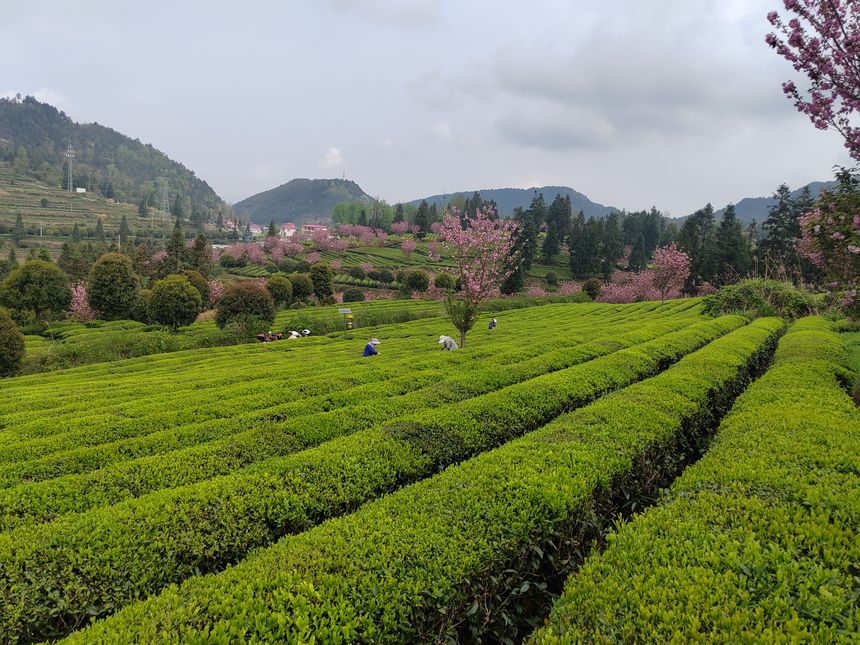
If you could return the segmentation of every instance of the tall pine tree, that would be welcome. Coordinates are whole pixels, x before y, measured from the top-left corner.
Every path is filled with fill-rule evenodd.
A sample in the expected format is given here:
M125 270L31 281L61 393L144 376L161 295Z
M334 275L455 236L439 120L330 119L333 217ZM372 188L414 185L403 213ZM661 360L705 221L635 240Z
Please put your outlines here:
M752 265L749 243L736 214L734 205L728 205L725 210L716 235L716 283L724 284L746 276L750 270Z

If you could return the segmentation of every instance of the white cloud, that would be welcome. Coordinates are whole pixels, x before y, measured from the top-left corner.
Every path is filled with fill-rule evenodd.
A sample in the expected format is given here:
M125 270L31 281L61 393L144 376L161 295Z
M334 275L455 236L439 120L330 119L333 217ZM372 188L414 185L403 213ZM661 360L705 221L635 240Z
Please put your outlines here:
M381 143L382 148L390 149L395 146L395 142L393 138L389 137L385 138Z
M453 131L451 125L446 121L440 121L433 124L430 129L431 136L442 141L449 141L453 139Z
M367 18L404 27L422 27L435 26L443 22L442 4L440 0L329 0L329 4L336 10L343 11L349 11Z
M342 149L332 146L328 150L325 156L320 162L320 167L327 169L335 168L343 166L343 158Z

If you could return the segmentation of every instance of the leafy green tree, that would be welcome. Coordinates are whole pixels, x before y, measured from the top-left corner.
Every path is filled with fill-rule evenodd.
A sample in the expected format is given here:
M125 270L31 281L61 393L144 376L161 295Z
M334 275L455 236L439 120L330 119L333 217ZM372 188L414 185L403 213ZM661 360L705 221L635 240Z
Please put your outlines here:
M393 221L394 223L399 222L405 221L404 209L402 203L397 203L396 207Z
M198 230L203 230L207 219L206 213L204 211L198 204L193 204L191 211L190 222L192 226Z
M563 197L558 193L546 211L546 233L542 249L543 256L549 263L560 251L561 242L568 236L570 230L572 217L570 196Z
M310 277L313 284L314 295L321 301L332 296L334 292L334 275L330 265L324 262L315 262L310 269Z
M16 246L20 246L20 244L27 236L27 231L24 225L21 213L18 212L12 233L12 240Z
M94 233L94 235L98 242L104 243L106 241L106 237L102 220L101 218L98 218Z
M737 217L734 205L728 205L725 210L716 237L716 246L717 280L720 285L733 280L728 278L741 278L746 277L751 268L751 255L748 241Z
M173 205L171 209L171 213L178 221L182 222L184 215L184 210L181 195L177 193Z
M80 243L82 239L82 235L81 235L78 223L76 222L74 225L71 235L72 242L76 244Z
M127 242L131 234L127 219L125 214L123 214L120 226L118 232L118 241L121 246L123 242Z
M193 245L188 254L188 264L190 268L200 273L205 277L208 277L212 269L212 249L206 237L201 233L196 236Z
M133 269L131 260L125 255L118 253L109 253L104 255L93 265L87 285L87 299L90 307L100 312L100 317L106 320L129 319L139 290L139 284L138 279Z
M184 276L200 294L202 306L205 309L210 299L211 292L209 284L205 277L195 270L189 269L185 269L180 275Z
M291 281L293 293L293 299L301 301L306 300L312 296L314 292L314 285L309 275L304 273L298 273L292 275L290 279Z
M518 263L516 267L500 286L501 293L508 295L522 291L525 286L525 280L528 270L530 270L537 253L538 239L538 231L533 212L529 210L524 211L520 208L516 208L513 216L516 226L513 236L514 253L518 259Z
M140 217L145 217L148 215L148 211L146 198L141 198L139 204L138 213Z
M188 325L195 321L202 308L202 299L200 293L184 275L171 275L155 282L148 297L147 312L149 319L155 323L169 327L174 330L182 326Z
M71 300L71 292L67 277L60 268L51 263L40 260L29 260L11 272L0 286L0 304L22 313L30 311L39 321L59 316L67 309Z
M270 222L267 233L267 237L277 237L278 235L275 225L275 223L273 219Z
M138 274L145 277L151 277L153 269L152 262L152 256L147 242L145 239L136 249L133 258L133 267Z
M768 216L763 224L765 236L760 244L761 252L769 261L786 265L793 264L796 257L795 248L796 242L801 237L799 218L791 198L791 192L787 184L781 184L778 188L773 197L776 203L768 208Z
M568 239L568 244L570 251L570 266L573 276L577 278L587 278L598 273L600 269L602 226L598 220L592 217L586 221L581 211L573 221L570 235Z
M0 377L12 375L18 370L23 359L25 351L25 339L8 310L0 308Z
M166 255L165 262L168 273L179 273L186 267L188 251L185 241L183 228L180 219L177 217L170 239L166 248Z
M408 270L403 272L400 283L402 291L409 293L413 293L417 292L421 293L426 292L429 287L429 277L426 272L419 270Z
M639 233L638 237L633 245L629 259L628 266L629 269L637 271L645 268L648 262L648 256L646 250L646 243L644 233Z
M716 228L713 208L710 203L703 208L698 210L686 219L678 235L678 248L689 256L691 260L689 276L685 283L685 291L690 292L694 291L696 287L704 282L714 282L717 271L716 236Z
M620 222L618 214L613 212L608 215L603 222L602 229L602 236L600 245L601 259L601 269L604 279L608 280L611 276L616 267L618 259L621 258L624 251L624 246Z
M88 276L92 266L92 263L83 253L79 245L74 245L64 242L61 247L61 252L58 261L59 267L71 278L73 282L84 282Z
M432 216L429 205L426 200L422 200L418 208L413 217L413 224L417 225L420 231L419 236L422 236L430 231L430 227L433 222Z
M266 286L277 308L289 303L293 294L292 284L287 277L276 275L269 278L267 282Z
M264 323L268 327L274 320L276 311L274 302L268 290L257 282L239 282L228 286L216 306L216 324L221 328L238 319L256 326L256 323Z

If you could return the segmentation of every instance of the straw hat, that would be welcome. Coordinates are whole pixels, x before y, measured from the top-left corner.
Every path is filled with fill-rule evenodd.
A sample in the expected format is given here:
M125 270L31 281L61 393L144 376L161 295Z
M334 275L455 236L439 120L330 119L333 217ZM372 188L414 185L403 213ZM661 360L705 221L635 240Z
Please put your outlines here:
M369 341L371 345L376 345L380 344L380 342L376 337L372 337Z

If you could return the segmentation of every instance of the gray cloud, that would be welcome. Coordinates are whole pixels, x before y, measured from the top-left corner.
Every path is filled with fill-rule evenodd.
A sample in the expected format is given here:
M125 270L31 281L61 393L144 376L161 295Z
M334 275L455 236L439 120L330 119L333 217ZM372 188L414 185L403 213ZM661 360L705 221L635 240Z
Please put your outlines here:
M336 10L350 12L373 20L377 20L397 26L413 28L430 27L437 26L443 22L442 4L440 0L326 0Z

